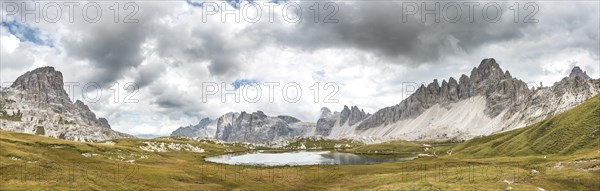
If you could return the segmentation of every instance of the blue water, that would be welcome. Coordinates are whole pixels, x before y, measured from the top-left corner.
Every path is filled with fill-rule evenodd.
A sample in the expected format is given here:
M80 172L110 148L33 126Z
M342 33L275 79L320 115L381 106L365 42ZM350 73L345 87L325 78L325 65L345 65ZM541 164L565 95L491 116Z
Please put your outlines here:
M385 162L402 161L411 160L415 157L410 157L376 156L359 155L350 153L344 153L325 151L300 151L298 152L270 153L264 152L256 152L241 154L230 154L206 158L206 161L218 163L240 165L265 166L281 166L288 165L292 166L305 165L330 164L368 164Z

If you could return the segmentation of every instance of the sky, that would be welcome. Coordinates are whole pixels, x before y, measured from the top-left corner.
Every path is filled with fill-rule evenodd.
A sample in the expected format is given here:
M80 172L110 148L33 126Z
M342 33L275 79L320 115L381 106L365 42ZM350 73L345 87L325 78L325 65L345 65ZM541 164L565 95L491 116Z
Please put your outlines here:
M72 100L83 100L98 116L107 118L113 129L130 134L168 135L178 127L197 123L204 117L216 118L228 112L261 111L268 115L290 115L305 121L316 121L321 107L328 107L335 112L353 104L371 114L381 108L399 103L421 84L467 74L485 58L495 58L502 68L532 86L550 85L568 75L572 67L579 66L594 78L600 78L600 3L593 1L512 2L508 1L451 1L422 3L417 1L251 1L236 0L222 1L177 0L169 1L49 1L36 2L1 1L0 48L0 80L5 88L21 74L42 66L53 66L62 73Z

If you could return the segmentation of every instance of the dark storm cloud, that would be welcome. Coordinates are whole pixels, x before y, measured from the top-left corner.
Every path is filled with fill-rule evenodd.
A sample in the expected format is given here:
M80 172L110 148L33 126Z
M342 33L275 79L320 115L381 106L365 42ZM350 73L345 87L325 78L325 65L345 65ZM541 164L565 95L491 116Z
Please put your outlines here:
M161 28L159 33L164 34L172 34L168 36L157 35L157 53L162 57L168 57L183 61L183 65L200 62L209 62L208 69L211 75L219 76L231 74L239 69L242 64L239 56L246 50L250 48L248 42L249 37L236 34L226 34L220 31L227 30L220 23L216 24L203 24L193 25L190 30L180 30L188 26L183 26L180 28ZM260 42L257 42L252 45L252 48L256 48L261 47Z
M175 96L167 96L169 95L165 96L158 97L155 103L162 108L169 109L182 108L180 107L187 105L182 100Z
M101 83L111 83L122 77L122 72L131 68L139 65L143 59L140 54L140 44L145 40L146 36L145 29L132 25L125 25L117 27L111 27L101 26L90 28L90 31L83 35L81 39L65 39L63 42L68 53L75 57L89 60L97 70L98 74L94 79Z
M206 108L200 102L201 99L197 97L179 89L175 86L159 81L158 81L149 87L150 95L149 99L152 99L151 104L158 106L160 114L168 116L173 119L178 119L181 117L194 117L198 116L200 112L204 111Z
M137 75L135 78L135 85L139 88L145 87L153 82L158 78L159 78L162 73L166 70L166 64L162 63L159 63L155 64L146 66L142 66L138 67Z
M141 47L151 33L154 28L158 26L155 21L158 15L165 12L159 8L156 4L148 3L138 3L139 9L134 18L139 22L129 23L125 23L121 21L115 23L112 15L106 15L97 23L82 22L69 25L79 30L73 31L73 36L67 36L61 40L67 53L73 57L89 61L96 70L96 74L88 79L101 83L111 83L123 77L123 73L128 70L133 69L140 65L144 58L141 51ZM101 4L101 7L108 8L110 4Z
M470 51L483 45L501 41L506 41L522 37L522 29L535 24L514 23L511 16L505 3L501 5L504 11L502 18L508 18L494 23L484 21L481 14L481 9L486 3L482 3L475 10L475 22L471 23L468 18L466 7L463 6L461 19L455 23L447 22L442 16L439 23L435 23L432 15L427 16L427 22L422 22L419 14L407 16L406 23L402 19L402 2L378 1L376 2L334 2L339 8L339 12L335 14L334 18L338 19L339 23L326 23L322 22L330 12L322 11L318 22L314 22L313 12L305 12L302 16L303 20L298 24L292 27L279 26L269 23L261 23L259 27L249 27L245 33L252 35L268 38L276 44L283 44L308 50L313 50L323 48L353 48L375 53L388 58L406 57L414 61L430 61L438 59L445 53L452 53L454 48L460 48L466 51ZM312 1L301 3L303 10L307 11L313 5ZM456 39L457 47L453 47L451 39ZM428 5L432 8L433 4L429 1ZM453 16L452 12L447 14ZM422 6L419 1L418 6Z
M237 68L238 63L237 62L235 59L224 57L226 58L217 58L213 60L212 61L209 66L209 70L211 74L217 75L221 75L225 74L231 70L235 68Z

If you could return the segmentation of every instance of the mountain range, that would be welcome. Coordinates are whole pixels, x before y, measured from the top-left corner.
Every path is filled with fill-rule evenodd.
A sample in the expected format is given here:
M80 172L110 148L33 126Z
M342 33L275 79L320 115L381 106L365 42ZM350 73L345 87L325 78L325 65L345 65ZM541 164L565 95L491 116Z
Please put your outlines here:
M381 109L359 123L353 124L340 122L332 128L329 137L338 138L349 138L423 140L469 139L478 136L515 129L540 121L549 115L555 115L575 106L598 93L600 86L599 80L593 80L578 67L574 68L569 76L564 78L550 87L539 87L535 89L529 89L527 83L511 76L510 72L502 70L493 58L482 60L478 67L473 68L469 76L462 74L458 81L453 78L442 81L441 86L436 79L426 86L422 85L409 97L396 105Z
M203 118L198 124L181 127L171 133L171 136L180 136L210 138L231 142L265 143L300 137L321 137L333 139L352 139L367 142L379 142L391 140L465 140L484 135L488 135L520 128L541 121L547 117L559 114L598 94L600 90L600 80L591 78L580 67L574 67L568 76L548 87L530 88L527 83L512 76L509 71L503 71L494 58L488 58L472 69L469 75L464 74L457 78L450 78L441 82L435 79L427 85L423 84L412 95L395 105L386 107L370 114L356 106L345 106L338 112L325 107L321 108L317 122L305 122L289 115L270 116L261 111L251 112L229 112L215 119ZM72 102L64 88L63 75L52 67L42 67L26 73L17 78L10 87L2 87L0 94L0 129L41 135L77 141L99 141L133 136L112 130L107 119L99 118L81 101Z
M503 71L494 58L482 59L478 67L474 67L469 75L463 74L457 80L452 77L439 83L437 79L427 85L423 84L411 95L398 104L380 109L371 115L356 106L345 107L339 112L333 112L328 108L321 108L318 122L302 122L291 116L270 117L260 111L249 113L228 113L215 120L203 119L199 125L178 128L172 135L181 136L217 138L224 141L260 143L294 137L325 137L333 139L353 139L369 142L378 142L390 140L465 140L480 136L517 129L540 121L549 116L561 113L596 95L600 89L600 80L591 78L577 66L573 68L570 75L549 87L530 88L527 83L512 76L509 71ZM207 127L204 123L212 124Z

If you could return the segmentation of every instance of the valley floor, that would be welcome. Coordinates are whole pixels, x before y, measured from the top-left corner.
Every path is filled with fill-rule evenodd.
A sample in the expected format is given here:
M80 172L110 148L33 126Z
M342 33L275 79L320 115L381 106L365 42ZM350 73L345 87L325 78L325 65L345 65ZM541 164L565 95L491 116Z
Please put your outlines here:
M600 149L585 149L570 155L549 155L541 156L472 158L446 153L443 145L423 153L439 156L424 156L411 161L364 165L319 165L292 167L259 167L226 165L204 162L203 158L231 152L244 152L249 150L241 144L227 144L211 141L196 141L172 138L168 139L160 138L150 140L138 139L121 139L99 143L82 143L6 131L0 131L0 190L185 190L600 190ZM345 150L348 152L368 153L365 148ZM402 142L402 144L419 145L412 143Z

